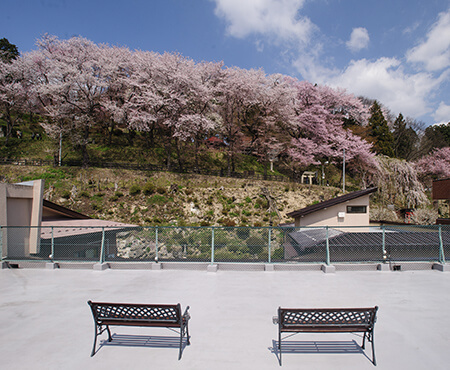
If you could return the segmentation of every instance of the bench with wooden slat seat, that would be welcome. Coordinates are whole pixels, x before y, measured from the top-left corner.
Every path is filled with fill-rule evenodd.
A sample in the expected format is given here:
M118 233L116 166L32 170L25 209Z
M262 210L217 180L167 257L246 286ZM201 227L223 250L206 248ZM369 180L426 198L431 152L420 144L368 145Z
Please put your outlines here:
M180 333L179 356L181 360L183 339L186 335L187 344L190 345L190 340L188 326L190 316L188 312L189 305L183 315L180 304L173 305L169 304L138 304L97 302L87 301L91 308L94 320L95 330L94 344L91 354L92 357L95 353L97 337L106 330L108 334L108 341L112 341L111 333L109 327L112 326L128 326L151 327L178 328Z
M281 366L281 349L282 333L299 333L303 332L312 333L354 333L356 332L363 333L363 341L361 347L364 350L366 337L368 341L372 343L372 361L375 366L376 364L374 345L374 328L378 306L370 308L342 308L312 309L290 308L278 308L278 315L273 318L274 323L278 325L278 340L279 362Z

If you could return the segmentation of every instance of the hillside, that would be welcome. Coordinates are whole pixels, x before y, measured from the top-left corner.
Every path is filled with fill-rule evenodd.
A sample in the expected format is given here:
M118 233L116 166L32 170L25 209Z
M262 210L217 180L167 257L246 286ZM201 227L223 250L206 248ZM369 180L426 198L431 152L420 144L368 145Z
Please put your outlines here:
M149 172L108 169L89 169L58 167L45 167L2 165L0 181L12 183L42 178L46 181L44 198L95 218L118 221L148 226L153 225L203 226L210 225L237 226L266 226L292 222L290 218L286 217L286 213L312 204L319 201L329 199L340 194L340 190L333 187L323 187L316 185L306 185L283 182L256 181L187 174L177 174L166 172ZM270 210L267 198L264 193L274 200L278 213L274 209Z

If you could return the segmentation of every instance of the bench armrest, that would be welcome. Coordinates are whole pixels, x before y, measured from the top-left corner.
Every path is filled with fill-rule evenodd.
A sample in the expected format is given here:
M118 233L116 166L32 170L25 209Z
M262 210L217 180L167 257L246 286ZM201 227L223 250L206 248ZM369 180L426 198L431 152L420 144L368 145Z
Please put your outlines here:
M272 318L273 324L278 324L279 323L279 319L278 316L273 316Z
M187 306L184 313L182 317L187 321L191 318L190 313L189 315L188 311L190 307L191 306Z

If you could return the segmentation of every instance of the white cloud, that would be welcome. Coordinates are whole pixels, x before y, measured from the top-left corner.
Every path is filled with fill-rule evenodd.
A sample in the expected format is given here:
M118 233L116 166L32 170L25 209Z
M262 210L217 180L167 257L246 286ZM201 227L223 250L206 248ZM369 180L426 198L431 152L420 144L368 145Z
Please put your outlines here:
M423 64L428 71L439 71L450 67L450 9L446 12L440 13L437 21L431 28L427 35L427 38L421 43L407 52L407 58L408 62Z
M353 52L357 52L368 47L369 41L370 41L369 34L366 28L358 27L360 28L354 28L351 34L350 39L346 43L347 48Z
M433 113L433 118L435 119L437 123L449 123L450 121L450 105L448 105L443 102L441 102L438 108L434 114Z
M377 99L392 110L394 114L402 113L407 116L417 117L430 113L429 98L442 81L442 78L434 78L430 73L420 73L410 74L406 73L400 61L394 58L380 58L374 61L363 59L351 62L344 70L328 69L318 63L317 58L303 56L296 61L295 65L303 77L311 81L336 87L346 88L351 93Z
M216 3L215 14L226 21L228 34L238 38L242 38L252 35L264 35L277 42L281 41L298 42L304 44L308 43L315 26L308 18L300 15L299 12L306 0L211 0Z

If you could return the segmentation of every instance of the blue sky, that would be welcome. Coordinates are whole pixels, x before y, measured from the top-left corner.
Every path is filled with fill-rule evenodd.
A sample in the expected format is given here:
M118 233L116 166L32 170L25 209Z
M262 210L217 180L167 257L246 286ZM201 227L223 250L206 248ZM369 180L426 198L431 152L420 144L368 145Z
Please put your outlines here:
M226 66L237 66L243 68L263 68L267 74L280 73L317 83L344 88L351 93L377 99L395 114L401 113L428 124L450 122L450 0L382 0L372 1L350 0L74 0L2 0L0 16L0 38L5 37L19 48L21 53L35 49L35 41L46 33L65 39L75 35L84 37L97 43L126 46L132 49L178 52L197 61L223 61Z

